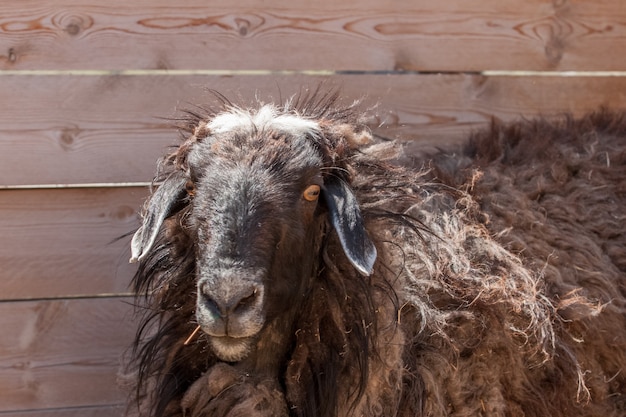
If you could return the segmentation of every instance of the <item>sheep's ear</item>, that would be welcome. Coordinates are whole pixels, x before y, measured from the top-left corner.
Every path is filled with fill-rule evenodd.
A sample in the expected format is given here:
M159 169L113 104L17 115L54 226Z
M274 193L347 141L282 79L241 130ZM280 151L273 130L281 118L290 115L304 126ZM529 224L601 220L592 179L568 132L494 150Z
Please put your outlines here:
M362 275L369 276L373 272L373 268L377 255L377 250L367 234L356 198L352 191L345 182L338 178L331 178L324 184L323 191L323 195L329 210L331 221L339 237L341 244L346 255L352 264Z
M182 202L186 194L185 185L187 181L184 175L180 172L175 172L166 179L157 189L150 198L143 220L142 226L137 230L132 239L131 246L131 263L139 261L149 252L155 241L162 223Z

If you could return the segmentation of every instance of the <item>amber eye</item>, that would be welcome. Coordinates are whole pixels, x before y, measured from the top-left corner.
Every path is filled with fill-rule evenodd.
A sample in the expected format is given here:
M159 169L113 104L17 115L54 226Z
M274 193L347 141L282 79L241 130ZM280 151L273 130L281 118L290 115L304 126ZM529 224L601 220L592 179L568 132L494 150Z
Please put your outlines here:
M195 193L195 185L192 180L188 180L185 185L185 190L190 197L193 197Z
M320 186L318 185L309 185L305 190L303 194L304 199L311 202L315 201L319 198L320 192Z

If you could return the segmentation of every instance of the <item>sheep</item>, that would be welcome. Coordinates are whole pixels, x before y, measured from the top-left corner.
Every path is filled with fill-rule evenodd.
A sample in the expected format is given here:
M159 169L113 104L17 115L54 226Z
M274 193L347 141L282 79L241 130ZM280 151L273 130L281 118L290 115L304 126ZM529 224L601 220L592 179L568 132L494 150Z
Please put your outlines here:
M161 161L155 181L157 187L143 209L142 224L131 240L132 261L139 264L132 284L141 319L127 371L133 382L128 414L144 416L527 416L625 416L626 407L626 114L602 110L579 119L567 116L506 124L493 122L490 128L474 133L459 147L419 156L403 154L400 144L374 138L356 104L342 105L337 92L316 92L295 97L283 103L241 107L219 95L216 109L190 112L181 126L182 143Z

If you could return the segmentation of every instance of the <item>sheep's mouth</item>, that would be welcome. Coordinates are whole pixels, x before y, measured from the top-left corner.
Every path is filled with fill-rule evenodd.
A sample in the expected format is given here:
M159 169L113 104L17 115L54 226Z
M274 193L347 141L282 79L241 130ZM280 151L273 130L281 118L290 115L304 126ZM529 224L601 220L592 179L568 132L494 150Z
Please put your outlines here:
M239 338L227 336L210 336L209 338L212 349L216 356L221 360L227 362L237 362L244 359L248 356L252 349L254 341L253 337L245 337Z

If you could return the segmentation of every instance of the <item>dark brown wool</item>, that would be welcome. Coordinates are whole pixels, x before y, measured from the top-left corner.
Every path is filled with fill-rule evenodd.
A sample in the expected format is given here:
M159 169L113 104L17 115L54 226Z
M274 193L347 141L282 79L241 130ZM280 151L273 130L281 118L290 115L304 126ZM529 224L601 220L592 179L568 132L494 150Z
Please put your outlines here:
M581 119L563 118L493 125L471 136L463 148L414 161L414 166L399 166L401 148L389 143L374 143L354 108L336 108L336 94L316 94L279 106L264 105L252 110L235 107L224 99L219 110L189 117L180 147L163 160L155 182L158 187L145 207L143 225L133 239L133 258L140 264L133 282L142 319L126 375L133 387L129 416L436 416L617 417L626 415L626 117L604 110Z

